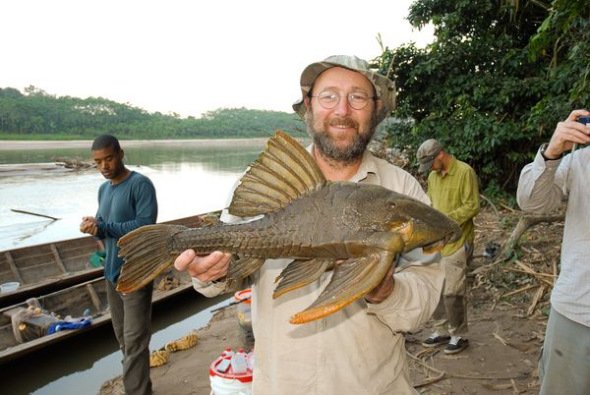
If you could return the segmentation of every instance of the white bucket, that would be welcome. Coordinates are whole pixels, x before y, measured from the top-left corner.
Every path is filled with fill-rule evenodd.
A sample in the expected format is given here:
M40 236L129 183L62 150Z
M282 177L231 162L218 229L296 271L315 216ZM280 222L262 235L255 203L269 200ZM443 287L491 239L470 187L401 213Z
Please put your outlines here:
M251 395L252 391L252 363L253 353L246 353L241 349L235 353L229 348L222 353L222 355L212 362L210 366L209 372L211 387L211 395Z
M236 379L228 379L218 376L210 376L211 388L211 395L251 395L252 387L252 383L248 382L244 383Z

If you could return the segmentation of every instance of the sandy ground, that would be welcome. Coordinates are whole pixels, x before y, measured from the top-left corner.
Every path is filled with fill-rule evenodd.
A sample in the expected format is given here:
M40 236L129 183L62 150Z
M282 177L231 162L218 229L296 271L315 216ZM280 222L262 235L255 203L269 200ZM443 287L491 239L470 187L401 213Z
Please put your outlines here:
M226 146L238 144L252 146L262 146L268 138L249 138L247 139L204 139L174 140L170 139L166 140L121 140L121 145L123 148L128 147L163 145L174 146L196 146L200 145L217 146ZM26 141L0 140L0 151L5 150L23 150L57 148L82 148L86 147L90 148L92 141L88 140L52 141L44 141L36 140Z
M214 314L208 325L197 331L198 341L196 346L187 350L170 353L168 363L151 369L154 394L159 395L208 395L211 391L209 376L209 368L212 363L227 346L235 350L242 348L249 351L253 346L252 340L238 323L236 306L234 305L219 311ZM100 390L99 395L120 395L124 393L120 376L104 383Z
M537 300L535 287L525 292L523 285L534 284L525 274L518 278L513 271L514 263L497 264L482 256L483 249L491 242L505 241L518 219L519 212L503 212L497 215L488 210L476 217L476 245L475 258L468 270L469 297L468 314L470 347L460 354L449 356L443 353L443 349L425 349L420 343L431 333L430 322L422 330L406 335L406 347L411 376L418 391L425 395L475 394L479 395L538 394L538 382L537 363L545 331L549 289ZM168 364L153 369L151 374L156 395L187 395L192 394L207 395L211 392L207 368L225 347L248 347L248 340L238 323L235 305L215 314L207 327L199 329L199 342L195 348L171 354ZM558 258L562 224L535 227L527 233L521 244L526 254L520 257L519 262L527 265L536 272L542 272ZM120 378L116 378L104 384L99 395L121 394ZM515 295L509 298L501 296L511 292Z
M538 393L536 366L544 329L545 318L541 316L527 317L523 314L523 307L505 303L494 306L483 300L473 300L478 306L470 305L469 332L470 347L462 353L452 356L445 355L441 349L425 349L419 344L431 331L427 328L417 333L407 334L407 355L413 381L420 393L426 395L461 394L483 395L534 394ZM168 364L150 370L155 395L208 395L211 391L208 373L209 367L227 345L235 350L241 346L248 350L251 344L238 323L235 305L215 314L207 327L198 330L199 342L194 348L170 354ZM120 376L103 384L98 395L119 395L123 393Z
M531 304L535 290L519 292L512 298L501 297L519 287L518 282L531 283L525 278L512 277L511 266L496 265L482 255L483 249L492 241L502 242L512 230L512 226L503 226L506 222L517 218L519 213L502 213L499 217L487 210L476 218L476 245L475 258L469 268L468 281L469 285L468 312L470 346L464 352L451 356L444 354L443 349L426 349L420 344L431 332L430 324L418 332L406 335L406 348L411 377L419 393L426 395L468 394L479 395L538 394L537 362L545 331L546 317L543 312L547 305L548 291L538 304ZM210 394L209 366L225 347L248 347L247 339L238 323L235 305L214 314L207 327L198 330L199 342L195 348L171 354L168 364L153 369L151 374L156 394L206 395ZM558 258L561 227L552 225L529 231L523 249L534 252L520 258L521 262L538 271L544 271L543 266ZM120 378L116 378L104 384L99 395L121 394Z

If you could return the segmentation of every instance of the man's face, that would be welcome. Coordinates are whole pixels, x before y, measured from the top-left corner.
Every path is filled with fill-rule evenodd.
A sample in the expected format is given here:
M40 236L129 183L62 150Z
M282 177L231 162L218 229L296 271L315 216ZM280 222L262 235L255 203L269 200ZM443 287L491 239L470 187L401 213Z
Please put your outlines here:
M92 156L97 168L106 179L113 180L117 180L117 178L123 174L124 167L123 162L123 158L124 154L122 149L117 153L112 146L106 148L92 151Z
M372 99L375 94L372 83L360 73L339 67L333 67L320 74L313 85L312 96L305 99L307 110L306 121L309 135L313 137L315 146L328 158L345 163L353 162L361 157L373 135L376 127L375 119L377 107L382 105L381 101ZM339 96L340 100L332 109L323 108L316 96L329 91ZM352 94L362 95L370 98L364 108L354 109L350 104L348 98Z
M444 170L444 165L441 158L441 152L439 152L434 158L431 168L432 171L441 172Z

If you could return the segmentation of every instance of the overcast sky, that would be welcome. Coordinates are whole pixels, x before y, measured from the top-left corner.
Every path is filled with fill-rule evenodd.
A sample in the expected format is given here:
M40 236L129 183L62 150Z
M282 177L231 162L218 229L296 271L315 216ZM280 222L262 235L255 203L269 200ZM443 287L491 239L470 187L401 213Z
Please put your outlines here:
M417 31L412 29L406 19L411 0L302 0L298 1L262 0L11 0L0 3L0 88L11 87L21 91L30 84L55 96L101 97L142 108L150 112L177 113L183 117L194 116L220 108L244 108L290 112L292 103L297 99L300 73L306 65L334 54L352 54L369 60L382 53L376 37L380 34L386 47L394 48L404 43L414 42L421 46L432 40L432 30Z

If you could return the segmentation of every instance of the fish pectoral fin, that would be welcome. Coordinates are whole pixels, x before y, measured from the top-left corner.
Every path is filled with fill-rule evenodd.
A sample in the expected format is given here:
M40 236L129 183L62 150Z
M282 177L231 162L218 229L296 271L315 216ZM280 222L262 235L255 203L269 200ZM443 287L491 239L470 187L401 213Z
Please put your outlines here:
M292 316L290 320L291 324L299 324L322 318L335 312L343 308L367 294L382 281L383 278L390 268L397 254L387 251L375 252L363 257L349 259L337 265L334 270L331 280L313 304L303 311Z
M302 287L311 283L319 279L322 274L332 266L333 266L336 260L329 258L313 258L315 259L303 260L294 260L285 267L275 281L279 283L278 284L273 293L273 299L275 299L286 293Z
M240 280L247 277L253 273L260 268L263 264L265 260L263 258L251 257L241 257L237 255L233 255L230 264L228 271L227 277L230 282Z
M169 242L173 236L188 229L180 225L174 225L156 224L143 226L132 231L120 238L118 242L119 250L119 256L123 258L125 262L122 267L116 288L119 292L126 293L133 292L141 288L146 285L167 269L172 266L174 260L178 254L172 251Z

